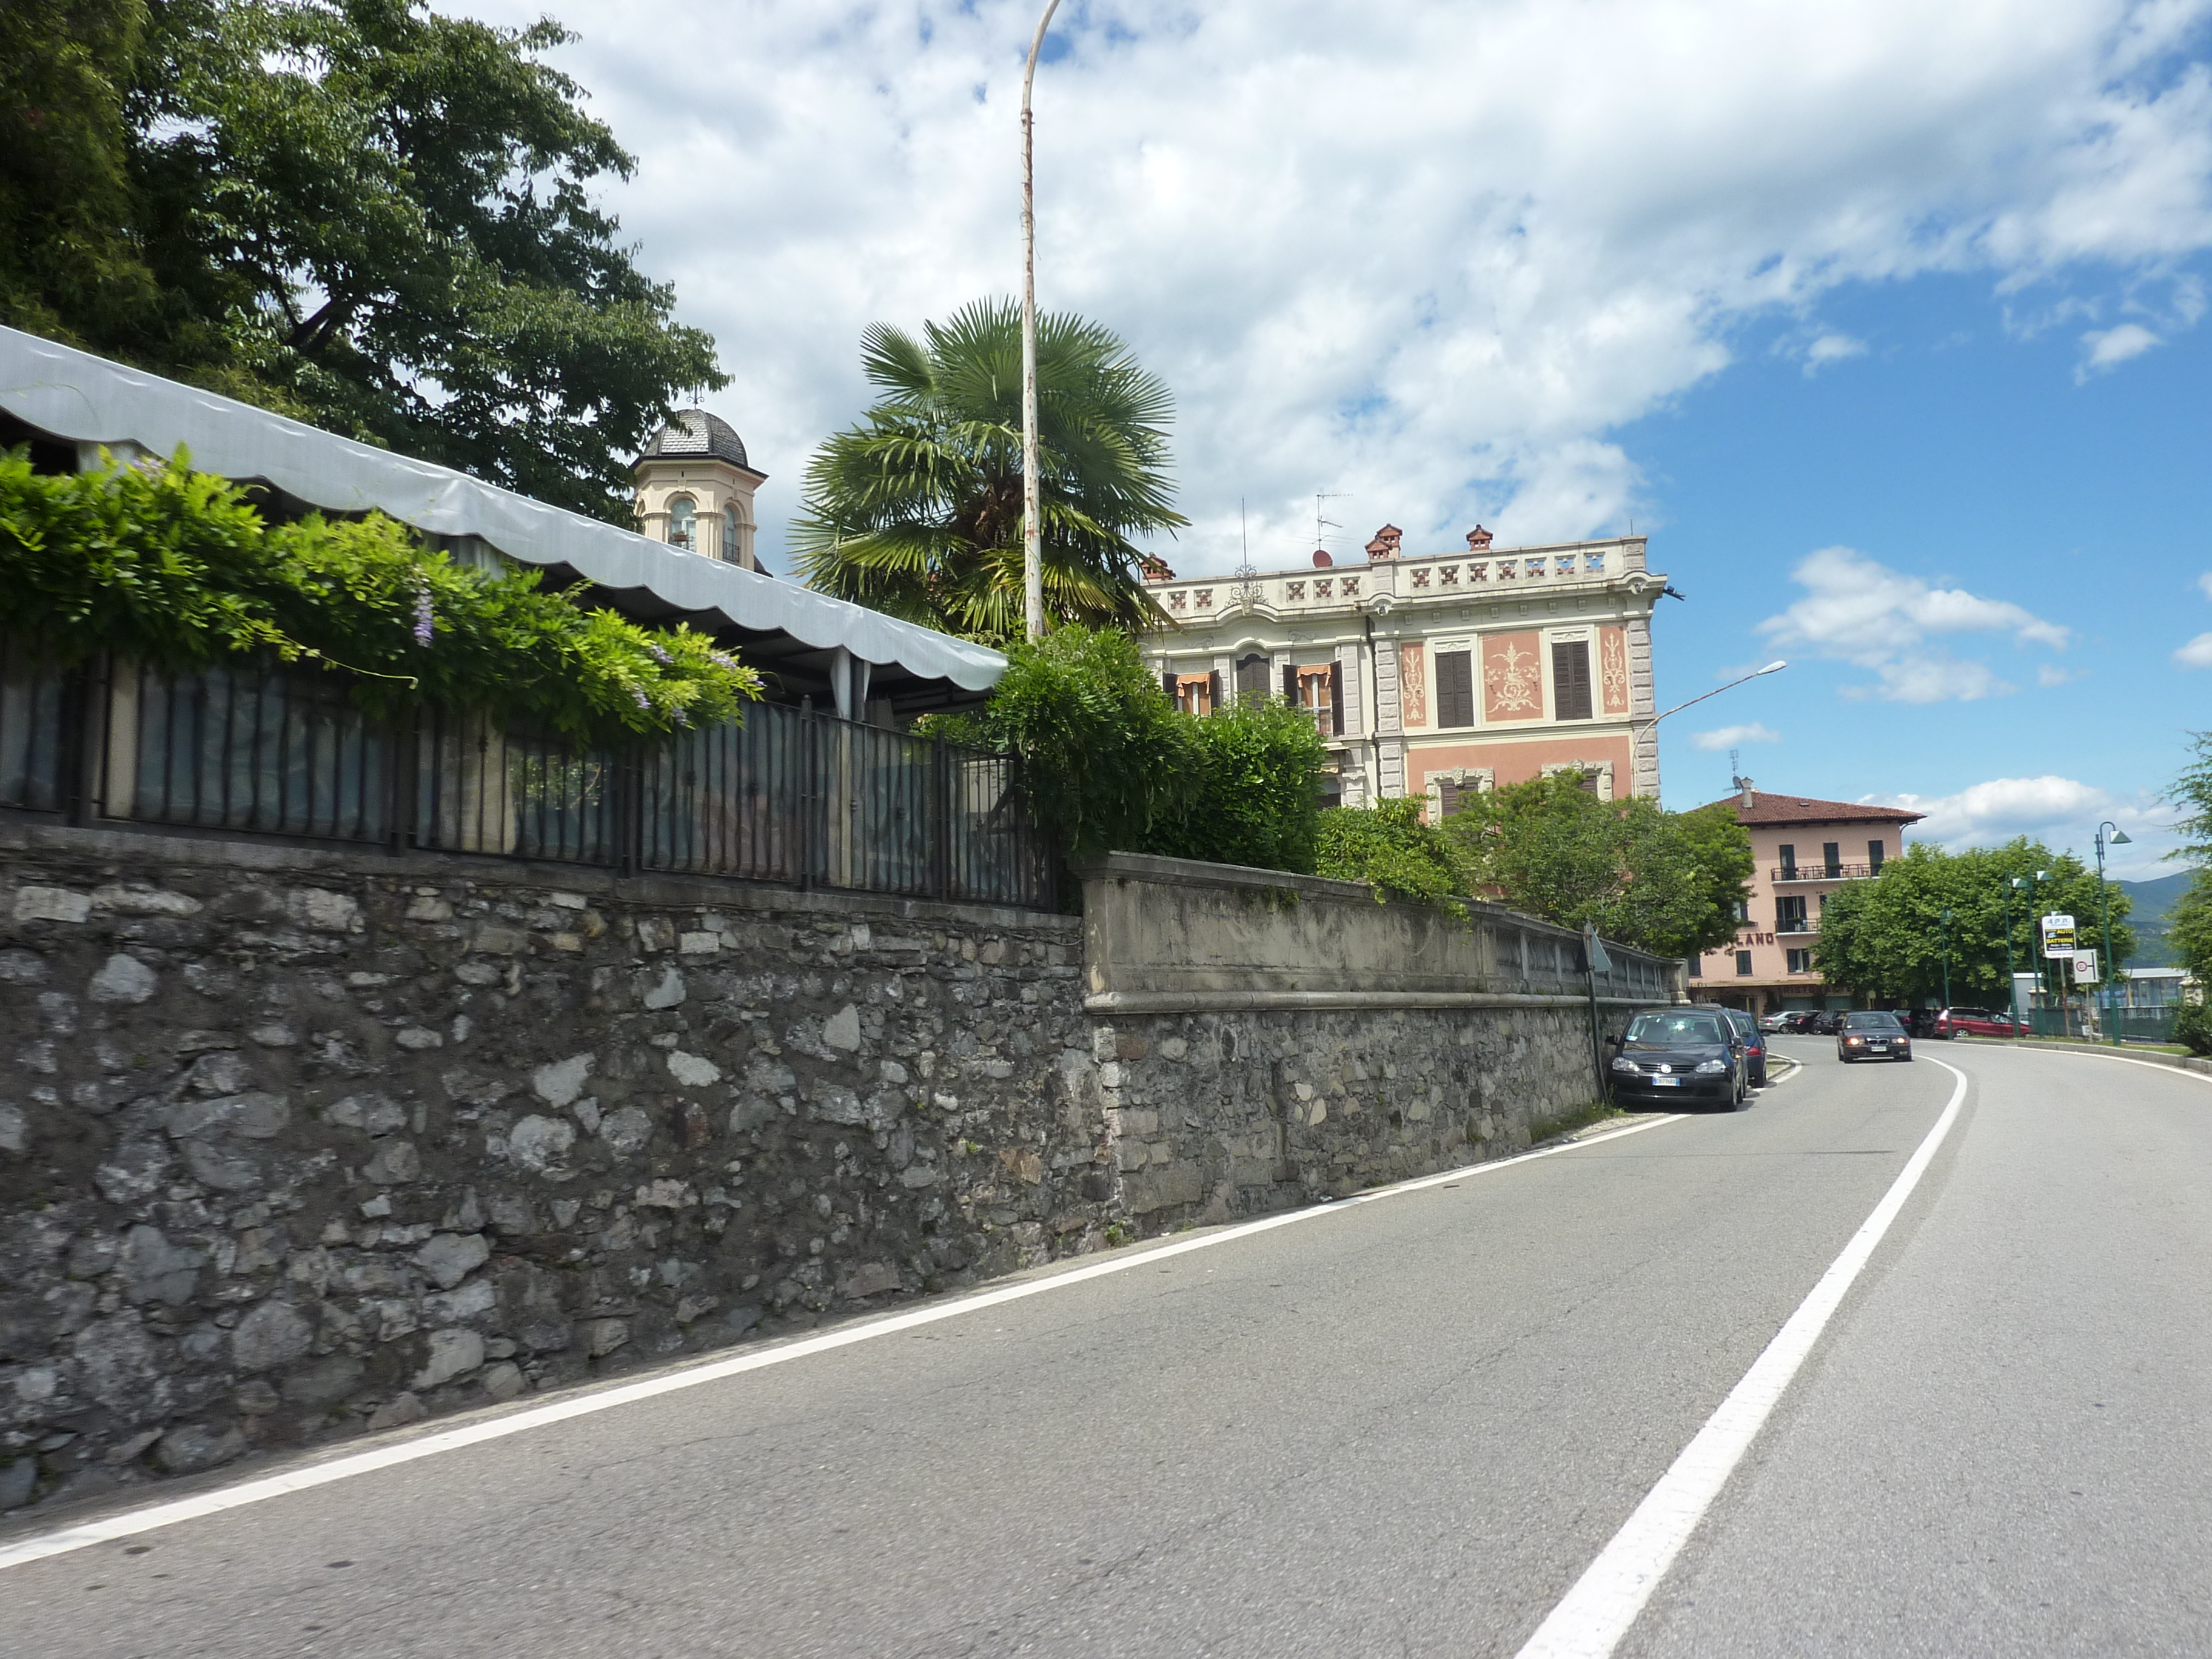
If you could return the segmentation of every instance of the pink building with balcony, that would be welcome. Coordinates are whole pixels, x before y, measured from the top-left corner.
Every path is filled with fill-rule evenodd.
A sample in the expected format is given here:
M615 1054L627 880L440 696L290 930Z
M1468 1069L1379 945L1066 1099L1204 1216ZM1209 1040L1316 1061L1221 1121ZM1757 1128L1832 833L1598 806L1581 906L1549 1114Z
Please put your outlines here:
M1690 981L1692 1000L1741 1007L1758 1016L1779 1010L1850 1006L1850 997L1829 992L1813 961L1827 896L1850 881L1871 878L1903 851L1903 830L1923 816L1905 810L1760 793L1746 779L1733 802L1737 820L1750 835L1755 863L1735 947L1692 959Z

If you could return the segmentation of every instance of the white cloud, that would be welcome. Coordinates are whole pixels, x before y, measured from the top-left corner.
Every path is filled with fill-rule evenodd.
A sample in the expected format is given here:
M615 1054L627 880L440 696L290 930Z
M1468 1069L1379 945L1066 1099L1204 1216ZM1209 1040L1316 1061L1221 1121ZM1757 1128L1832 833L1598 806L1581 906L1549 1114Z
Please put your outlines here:
M1941 587L1893 569L1849 548L1832 546L1802 559L1791 574L1808 594L1757 629L1779 645L1799 646L1875 672L1876 683L1844 688L1843 695L1916 704L1978 700L2014 690L1984 662L1960 659L1931 641L1931 636L1955 635L2008 635L2016 645L2064 649L2071 632L2009 601L1984 598L1955 587Z
M1170 556L1191 570L1234 565L1238 498L1251 501L1255 556L1286 562L1307 550L1315 490L1349 490L1333 513L1353 549L1384 519L1407 527L1408 550L1450 544L1479 518L1510 543L1616 528L1639 505L1635 465L1607 434L1725 368L1747 319L1795 315L1817 340L1822 298L1839 287L1943 271L1983 274L2021 293L2125 287L2212 245L2212 81L2173 55L2193 43L2212 0L1988 0L1969 7L1869 0L1845 8L1670 0L1496 0L1446 7L1407 0L1094 0L1062 12L1036 86L1040 299L1114 326L1176 390L1182 503L1195 521ZM873 320L915 325L1019 279L1018 83L1035 0L566 1L559 15L582 39L556 54L641 165L606 197L652 275L676 282L681 317L714 331L735 384L713 398L766 470L762 546L773 565L812 447L864 406L856 342ZM455 0L508 26L534 21L544 0Z
M2086 677L2086 671L2068 669L2051 664L2044 664L2038 666L2036 677L2038 685L2045 688L2055 688L2072 683Z
M2197 635L2173 653L2173 660L2179 665L2190 668L2212 668L2212 631Z
M2087 331L2081 338L2087 349L2084 361L2076 372L2076 383L2084 381L2090 376L2110 369L2164 343L2160 337L2138 324L2124 323L2108 330Z
M1778 744L1781 740L1780 735L1760 722L1746 725L1735 725L1693 734L1692 740L1693 747L1705 751L1720 751L1749 744Z
M2112 869L2142 875L2169 873L2172 866L2159 864L2163 851L2172 844L2173 810L2147 796L2127 799L2081 781L2053 775L2028 778L2002 778L1978 783L1952 795L1935 797L1901 793L1863 798L1867 803L1895 805L1924 814L1922 822L1906 830L1911 839L1936 842L1951 851L1998 845L2023 835L2061 851L2071 848L2087 854L2100 823L2110 820L2130 836L2130 843L2111 852Z
M1812 342L1806 353L1805 374L1809 377L1822 368L1839 362L1865 355L1868 349L1864 342L1845 335L1832 332L1822 335Z
M2212 572L2207 572L2197 577L2197 586L2208 599L2212 599Z

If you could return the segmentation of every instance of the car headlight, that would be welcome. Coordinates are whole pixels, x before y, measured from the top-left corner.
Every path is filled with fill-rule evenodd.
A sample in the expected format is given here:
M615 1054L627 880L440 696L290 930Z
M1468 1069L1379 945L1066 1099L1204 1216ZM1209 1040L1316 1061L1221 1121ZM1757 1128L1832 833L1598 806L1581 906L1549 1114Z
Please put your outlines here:
M1700 1063L1694 1068L1698 1074L1718 1074L1729 1069L1728 1062L1717 1059L1711 1059Z
M1863 1037L1853 1036L1845 1038L1846 1046L1861 1046L1864 1041Z
M1639 1075L1641 1069L1638 1063L1624 1055L1615 1055L1611 1062L1611 1069L1615 1072Z

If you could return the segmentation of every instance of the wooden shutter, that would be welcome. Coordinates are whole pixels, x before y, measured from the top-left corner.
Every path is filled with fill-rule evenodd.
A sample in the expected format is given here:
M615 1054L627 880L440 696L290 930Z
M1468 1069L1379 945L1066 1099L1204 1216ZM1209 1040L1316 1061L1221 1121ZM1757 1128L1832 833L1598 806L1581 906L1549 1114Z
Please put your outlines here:
M1470 728L1474 723L1471 653L1466 652L1437 653L1433 657L1437 719L1438 728Z
M1342 666L1340 662L1331 661L1329 669L1330 736L1342 736L1344 732L1344 704Z
M1241 660L1236 667L1237 697L1239 702L1265 702L1269 694L1269 665L1267 659L1254 653Z
M1162 674L1162 683L1164 690L1171 702L1179 702L1179 685L1178 676L1171 670L1164 670Z
M1209 713L1219 712L1224 706L1222 677L1218 670L1209 672L1207 678L1209 698Z
M1588 642L1578 641L1555 643L1553 647L1554 719L1560 720L1587 720L1593 716L1592 691Z
M1282 672L1282 697L1285 703L1295 707L1298 704L1299 672L1296 664L1285 665Z
M1472 792L1464 786L1448 781L1439 782L1439 817L1443 819L1456 815L1462 809L1463 795Z

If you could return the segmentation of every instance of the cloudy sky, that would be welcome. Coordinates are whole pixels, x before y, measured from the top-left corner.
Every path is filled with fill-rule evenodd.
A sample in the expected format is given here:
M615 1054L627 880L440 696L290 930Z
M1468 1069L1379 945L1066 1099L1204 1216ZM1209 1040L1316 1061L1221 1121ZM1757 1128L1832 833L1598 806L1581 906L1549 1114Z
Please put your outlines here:
M1317 492L1340 550L1395 521L1412 551L1452 545L1479 520L1507 544L1640 531L1686 599L1658 619L1662 706L1778 654L1793 667L1667 722L1662 767L1670 806L1724 793L1732 744L1763 788L1920 804L1929 833L1956 845L2026 830L2081 849L2106 815L2160 851L2155 801L2191 729L2212 727L2212 330L2201 329L2212 226L2212 0L1066 0L1038 82L1041 301L1104 320L1175 388L1185 535L1160 550L1185 573L1237 563L1241 505L1261 566L1296 562L1313 546ZM1019 281L1018 93L1036 3L562 0L556 15L581 38L557 56L641 164L609 198L648 270L677 283L682 317L714 332L734 384L712 398L767 471L762 549L773 567L808 453L865 405L855 347L871 321L914 325ZM453 9L519 23L545 7L474 0Z

